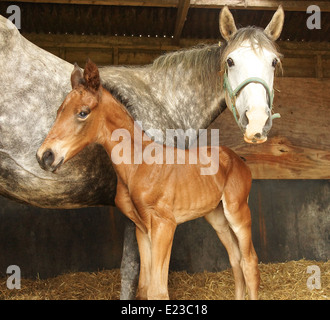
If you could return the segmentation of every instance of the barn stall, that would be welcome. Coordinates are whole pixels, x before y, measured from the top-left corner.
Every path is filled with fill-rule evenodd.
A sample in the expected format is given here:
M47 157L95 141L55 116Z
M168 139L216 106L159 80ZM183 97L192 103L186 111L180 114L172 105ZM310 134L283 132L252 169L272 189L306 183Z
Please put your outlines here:
M275 111L281 114L281 119L275 121L266 143L259 145L246 145L228 109L209 128L220 128L220 142L236 151L239 155L245 158L253 174L253 184L249 202L252 213L253 240L259 259L263 263L270 263L304 259L327 262L330 252L329 240L330 150L329 128L327 111L330 104L330 48L329 39L330 7L327 1L314 2L321 10L321 29L309 29L305 23L310 15L305 12L311 3L307 1L195 1L72 1L57 1L3 1L0 5L0 14L8 18L7 7L13 3L21 9L21 32L26 38L40 47L72 63L77 62L82 66L88 56L99 65L120 65L147 64L163 53L204 43L216 43L221 40L218 24L218 14L223 4L228 4L238 26L254 25L265 27L279 4L282 3L286 14L285 24L278 44L283 55L283 75L276 78L275 86ZM107 207L66 210L43 209L17 203L2 197L1 201L0 272L5 275L7 267L14 264L20 266L23 277L32 278L46 278L69 272L105 270L119 268L122 251L124 217L115 209ZM170 267L172 271L202 272L206 270L214 272L227 269L229 264L226 252L209 225L201 218L179 226L176 233Z

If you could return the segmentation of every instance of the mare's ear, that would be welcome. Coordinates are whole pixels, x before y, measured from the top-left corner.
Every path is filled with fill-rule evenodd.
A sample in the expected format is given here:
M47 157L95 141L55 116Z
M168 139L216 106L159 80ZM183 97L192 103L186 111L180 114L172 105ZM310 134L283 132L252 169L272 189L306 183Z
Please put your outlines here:
M277 10L273 16L270 22L264 31L267 36L273 41L276 41L279 37L281 33L283 27L284 21L284 11L281 5L280 4Z
M229 41L231 37L235 34L237 30L233 16L229 10L227 6L224 6L221 11L219 17L219 26L220 32L223 38L227 41Z
M95 63L88 59L85 66L84 73L85 86L90 90L96 93L100 88L101 83L100 79L99 72L98 68Z
M76 62L74 65L74 68L71 74L71 83L72 89L74 89L80 84L84 83L84 81L83 74L80 68Z

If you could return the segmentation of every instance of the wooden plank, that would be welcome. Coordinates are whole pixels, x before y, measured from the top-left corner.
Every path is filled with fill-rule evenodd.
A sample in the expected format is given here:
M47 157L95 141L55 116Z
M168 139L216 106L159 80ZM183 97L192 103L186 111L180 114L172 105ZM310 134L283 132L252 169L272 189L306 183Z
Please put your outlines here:
M315 67L316 63L316 56L309 56L305 54L305 55L300 56L294 55L285 55L285 57L283 60L283 73L284 77L303 77L307 78L312 77L316 77L316 71Z
M317 55L316 59L316 63L315 68L317 78L323 78L323 66L322 57L321 55Z
M119 51L118 47L115 47L113 50L113 63L114 65L118 65L119 63Z
M322 12L330 12L330 2L325 0L321 1L316 1L312 3L309 1L291 1L269 0L233 0L229 1L225 0L191 0L191 7L214 8L221 8L225 5L228 5L229 8L238 9L261 10L272 10L277 9L279 5L283 6L284 10L289 11L306 11L308 6L312 5L311 4L319 6Z
M71 63L77 62L81 67L84 66L88 58L92 59L96 64L101 65L108 65L113 63L113 51L111 50L97 50L90 48L66 48L65 51L65 60Z
M118 64L121 65L144 65L152 63L156 58L160 56L162 52L158 51L142 50L136 51L138 50L119 50Z
M281 4L286 11L306 11L307 7L311 5L311 4L319 6L322 12L330 12L330 4L327 0L311 2L309 1L292 1L270 0L233 0L229 1L225 0L190 0L191 7L204 8L221 8L225 5L227 5L231 8L239 9L260 10L274 10ZM1 1L14 2L46 3L72 4L106 5L127 6L172 7L178 7L179 0L152 0L148 1L134 0L126 0L122 1L118 0L55 0L51 1L39 0L3 0Z
M90 46L102 48L120 46L142 48L175 50L184 47L189 47L197 45L202 42L211 44L216 43L220 40L216 39L180 39L180 46L173 43L173 39L160 37L156 38L149 37L111 36L92 35L64 34L49 34L23 33L21 34L36 45L45 46L73 46L86 47ZM330 50L330 43L326 42L301 42L279 41L278 43L280 50L284 55L284 61L287 55L293 56L306 55L310 56L319 54L324 55L329 54Z
M275 111L281 114L281 119L275 119L267 143L259 145L246 144L243 140L241 131L236 124L230 111L226 110L209 128L220 128L220 144L230 147L247 160L247 164L251 168L254 179L330 179L330 126L328 117L330 105L330 79L284 78L277 78L275 86L280 92L275 93Z
M323 77L329 78L330 76L330 55L325 55L327 56L323 56L322 60L323 70Z
M15 1L7 0L3 0L1 1L14 2L18 2L41 3L49 3L66 4L70 4L93 5L102 5L125 6L133 6L156 7L177 7L179 0L153 0L149 1L133 0L123 0L125 1L117 0L54 0L50 1L40 0L13 0Z
M185 40L180 43L180 46L173 43L173 39L160 37L156 38L142 37L132 37L128 36L126 37L118 36L113 37L94 35L84 35L62 34L47 34L23 33L22 35L35 44L43 48L52 47L62 47L99 48L99 49L116 47L121 48L129 48L138 50L145 49L165 51L170 50L177 50L183 47L188 47L197 44L196 40ZM215 44L217 41L213 41Z
M184 25L185 22L187 17L188 11L190 4L190 0L180 0L179 3L178 9L175 26L174 35L174 42L177 43L179 42Z

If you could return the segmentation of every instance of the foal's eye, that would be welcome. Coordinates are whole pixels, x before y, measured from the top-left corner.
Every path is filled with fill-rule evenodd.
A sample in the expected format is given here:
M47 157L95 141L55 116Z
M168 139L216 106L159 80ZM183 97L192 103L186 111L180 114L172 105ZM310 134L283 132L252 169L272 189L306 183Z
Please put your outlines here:
M82 111L79 113L79 117L82 118L86 118L88 114L87 112Z
M278 62L278 59L276 58L274 58L272 62L272 67L274 67L275 68Z
M228 66L231 67L235 65L233 59L232 58L228 58L227 61Z
M87 110L83 110L78 113L78 117L81 119L86 119L90 112L89 108L85 109Z

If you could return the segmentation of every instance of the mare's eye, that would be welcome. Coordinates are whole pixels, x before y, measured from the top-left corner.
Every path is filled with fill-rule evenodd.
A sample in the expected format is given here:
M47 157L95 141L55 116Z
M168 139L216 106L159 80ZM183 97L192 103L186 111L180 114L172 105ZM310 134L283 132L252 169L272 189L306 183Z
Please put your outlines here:
M228 66L231 67L235 65L233 59L232 58L228 58L227 61Z
M88 108L84 110L83 110L78 113L78 117L81 119L86 119L90 112L89 108Z
M274 67L275 68L278 62L278 59L276 58L274 58L272 62L272 67Z

